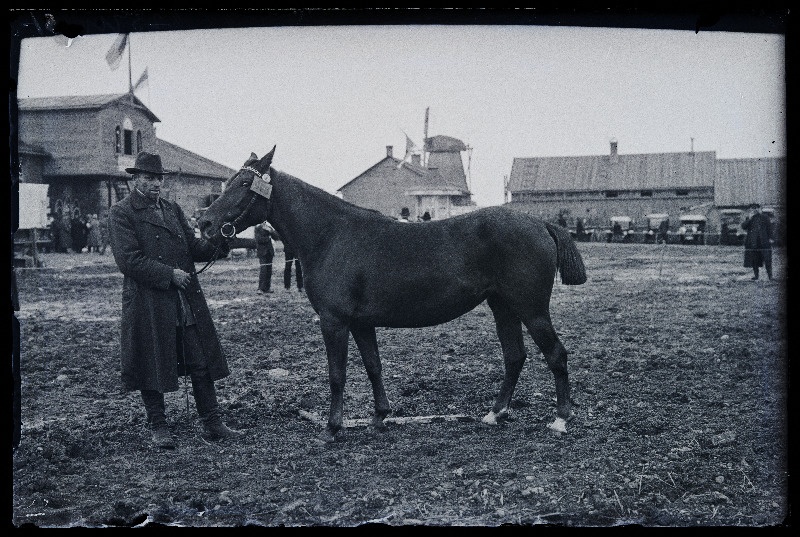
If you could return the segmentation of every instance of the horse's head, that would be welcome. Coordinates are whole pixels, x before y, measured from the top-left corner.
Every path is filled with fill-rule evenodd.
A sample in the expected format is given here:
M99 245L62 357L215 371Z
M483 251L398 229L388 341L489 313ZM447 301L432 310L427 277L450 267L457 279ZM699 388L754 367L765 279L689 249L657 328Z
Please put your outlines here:
M229 239L241 231L266 220L269 214L272 185L269 171L275 150L274 146L272 150L260 160L254 152L245 162L239 171L226 181L222 194L204 212L197 223L204 238L216 244L221 241Z

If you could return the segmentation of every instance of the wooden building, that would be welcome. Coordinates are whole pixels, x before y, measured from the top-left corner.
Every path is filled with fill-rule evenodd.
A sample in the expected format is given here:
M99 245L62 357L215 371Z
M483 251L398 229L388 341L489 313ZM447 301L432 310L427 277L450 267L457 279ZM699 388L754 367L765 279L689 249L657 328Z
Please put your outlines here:
M782 158L717 159L715 151L620 155L617 142L611 140L609 155L515 158L506 187L506 203L511 207L528 212L555 223L561 214L565 216L569 227L574 228L577 219L586 219L586 228L606 228L612 216L627 216L632 219L634 228L642 232L646 222L646 215L667 214L673 231L679 226L679 217L690 213L707 217L707 230L711 244L718 239L723 222L735 227L740 223L744 208L751 203L761 203L775 217L780 228L785 208L786 160Z
M160 121L133 93L120 94L19 99L18 104L18 131L19 181L49 184L50 211L55 214L66 208L71 211L77 210L83 215L91 213L102 214L109 206L129 193L128 181L131 176L124 170L133 165L137 153L143 150L160 154L165 168L179 172L168 177L164 186L164 196L179 203L188 216L209 205L212 199L221 193L222 183L233 174L234 170L158 138L154 124Z
M393 146L386 146L386 156L371 167L338 189L337 193L344 200L359 206L376 210L395 218L399 217L403 208L408 208L411 222L421 220L426 211L434 221L474 210L476 206L471 198L460 153L468 149L462 141L446 136L435 136L426 139L425 144L427 163L423 163L421 154L412 154L410 162L393 157Z
M716 154L712 151L704 152L641 154L618 154L617 141L611 141L609 155L514 158L506 187L506 202L510 207L529 212L555 223L560 215L564 215L570 226L574 227L576 218L586 219L588 227L606 227L611 216L629 216L636 222L642 222L646 214L665 213L676 216L699 206L713 203Z

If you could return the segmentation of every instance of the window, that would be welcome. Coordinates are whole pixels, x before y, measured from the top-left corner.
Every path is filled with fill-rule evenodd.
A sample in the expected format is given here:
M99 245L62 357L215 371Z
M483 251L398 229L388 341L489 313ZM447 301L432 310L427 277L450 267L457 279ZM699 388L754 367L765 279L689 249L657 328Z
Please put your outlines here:
M640 197L645 197L652 198L653 196L653 191L651 190L644 190L640 191Z
M618 191L614 191L610 190L609 191L605 191L605 197L608 198L614 198L618 197Z
M137 131L137 141L136 139L137 154L142 151L142 135L141 131Z
M676 195L679 196L688 196L689 192L687 189L679 189L677 190L676 191Z
M117 126L115 130L115 151L117 154L121 153L121 130L119 126Z
M129 118L126 117L123 122L123 133L124 155L133 155L133 130L132 123Z
M124 154L129 155L133 155L133 150L132 131L128 130L124 130Z

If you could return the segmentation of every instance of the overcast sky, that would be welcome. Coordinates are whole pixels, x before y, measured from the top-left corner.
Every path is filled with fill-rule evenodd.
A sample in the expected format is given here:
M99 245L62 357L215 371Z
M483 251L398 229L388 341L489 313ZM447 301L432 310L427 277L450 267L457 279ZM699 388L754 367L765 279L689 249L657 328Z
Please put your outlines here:
M104 59L117 34L88 35L76 38L67 46L63 36L27 38L21 44L18 98L127 92L129 51L134 83L146 68L149 81L135 93L162 122L155 124L158 137L232 168L238 168L253 151L260 157L277 144L273 166L332 193L383 158L388 144L400 158L405 152L405 132L418 146L422 144L426 108L430 109L428 134L453 136L473 148L471 158L463 154L475 201L482 206L503 203L503 177L509 175L514 157L608 154L610 139L617 139L620 154L689 151L693 140L695 151L716 151L719 158L786 156L785 119L784 36L777 34L539 26L332 26L133 32L120 68L112 71Z

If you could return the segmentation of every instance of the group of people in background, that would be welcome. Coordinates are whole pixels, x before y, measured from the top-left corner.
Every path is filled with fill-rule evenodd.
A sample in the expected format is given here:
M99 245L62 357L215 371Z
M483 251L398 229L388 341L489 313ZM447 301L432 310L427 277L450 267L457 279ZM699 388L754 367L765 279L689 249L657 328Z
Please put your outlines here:
M93 213L85 216L81 215L80 209L76 207L72 210L64 210L57 212L56 216L50 226L53 250L59 253L74 252L72 253L93 252L104 254L109 244L108 218L106 212L101 216Z

